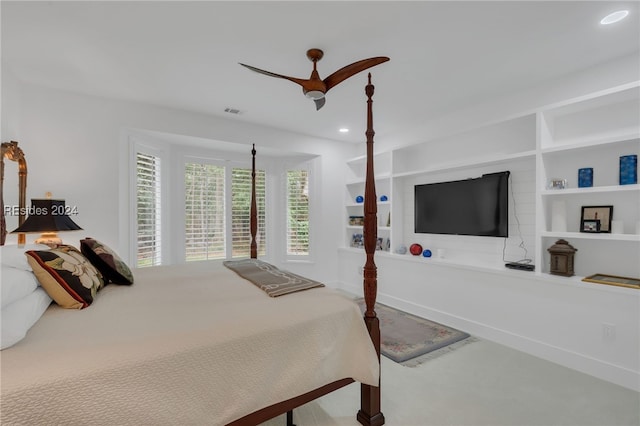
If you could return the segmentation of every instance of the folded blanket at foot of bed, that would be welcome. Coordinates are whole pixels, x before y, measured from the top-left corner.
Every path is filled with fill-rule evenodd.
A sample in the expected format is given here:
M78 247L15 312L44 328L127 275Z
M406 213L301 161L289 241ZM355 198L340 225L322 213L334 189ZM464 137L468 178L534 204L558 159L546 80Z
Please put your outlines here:
M241 260L227 261L223 262L224 266L232 270L264 291L271 297L275 297L317 287L324 287L324 284L309 279L278 268L270 264L257 259L243 259Z

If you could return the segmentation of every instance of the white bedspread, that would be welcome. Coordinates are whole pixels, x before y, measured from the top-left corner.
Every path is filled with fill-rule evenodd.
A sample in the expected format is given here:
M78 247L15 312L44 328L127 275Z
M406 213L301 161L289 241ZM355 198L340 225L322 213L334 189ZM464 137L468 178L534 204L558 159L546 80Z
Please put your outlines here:
M1 420L3 425L214 425L227 423L259 409L346 377L375 386L378 381L378 362L358 307L353 301L328 288L318 288L273 299L252 284L243 280L219 262L202 262L193 264L135 270L134 286L108 286L100 292L91 307L83 310L65 310L52 305L22 341L0 353L1 373Z

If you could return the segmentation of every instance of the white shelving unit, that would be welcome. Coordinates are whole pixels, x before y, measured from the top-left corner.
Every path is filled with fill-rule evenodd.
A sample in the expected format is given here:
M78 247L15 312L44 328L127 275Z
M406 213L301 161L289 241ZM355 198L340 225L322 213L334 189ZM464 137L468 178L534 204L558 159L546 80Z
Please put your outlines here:
M599 273L636 277L640 277L640 236L636 232L636 224L640 219L640 184L619 185L619 157L625 155L640 155L640 129L639 86L635 84L588 96L575 101L547 108L538 113L538 148L540 153L538 172L539 199L538 232L540 242L538 258L542 259L541 272L548 272L549 258L545 248L561 238L566 240L579 250L576 255L576 274L583 276ZM580 233L580 219L582 206L613 206L613 220L622 221L623 232L618 234L606 233ZM593 167L593 186L578 188L578 168ZM552 211L554 205L566 214L566 225L552 230ZM567 179L567 188L558 190L546 189L547 182L552 178Z
M350 225L349 220L353 217L364 217L364 202L357 202L357 197L364 197L365 190L366 156L361 156L347 161L348 172L345 196L346 222L345 246L350 247L355 235L363 233L363 226ZM389 216L391 212L391 153L384 153L375 156L374 168L377 199L378 239L382 239L382 247L386 249L392 237L389 222ZM382 201L381 197L386 197L386 201Z
M391 256L397 246L419 242L426 248L444 248L450 255L447 264L467 265L485 261L492 268L501 268L504 261L518 260L523 246L527 248L527 256L535 263L537 275L547 275L549 268L548 248L562 237L576 248L576 275L585 276L596 273L640 277L640 236L635 231L640 218L640 184L619 185L619 157L625 155L640 155L640 83L626 85L548 106L531 113L462 133L377 154L375 160L377 196L386 195L388 202L378 202L378 237L390 238ZM413 230L413 187L417 184L469 178L504 170L511 170L510 219L510 236L505 242L490 238L415 234ZM579 232L582 206L596 206L613 205L613 220L623 221L623 234L602 233L596 234ZM355 203L355 197L364 193L365 156L347 161L349 171L345 203L346 217L363 215L362 204ZM562 203L566 213L566 228L552 229L552 205ZM578 169L591 166L594 171L593 187L578 188ZM567 179L567 188L559 190L547 189L550 179ZM346 226L345 247L349 247L351 238L361 227Z

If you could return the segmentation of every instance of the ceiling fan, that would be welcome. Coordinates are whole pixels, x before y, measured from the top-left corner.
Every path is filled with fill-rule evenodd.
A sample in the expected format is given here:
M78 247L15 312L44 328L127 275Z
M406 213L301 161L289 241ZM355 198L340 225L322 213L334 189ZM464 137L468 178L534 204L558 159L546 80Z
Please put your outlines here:
M360 60L344 67L336 71L324 79L320 79L319 75L316 68L317 63L323 56L323 51L316 48L307 50L307 58L313 62L313 70L309 79L302 79L274 73L256 68L255 67L240 63L243 66L253 71L269 76L286 79L302 86L303 92L308 98L313 99L318 111L325 103L325 96L328 91L335 86L350 77L364 70L389 60L389 57L376 57Z

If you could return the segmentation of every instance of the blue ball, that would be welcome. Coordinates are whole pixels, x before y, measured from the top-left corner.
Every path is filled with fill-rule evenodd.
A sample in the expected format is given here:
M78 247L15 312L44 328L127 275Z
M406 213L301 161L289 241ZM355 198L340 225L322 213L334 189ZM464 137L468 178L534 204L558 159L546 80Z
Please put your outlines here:
M380 198L381 203L382 202L384 202L388 201L388 197L386 195L382 195Z
M422 254L423 254L423 257L431 257L432 255L432 254L431 250L427 249L425 250L424 250Z
M364 201L364 197L360 195L358 196L357 196L355 200L356 200L357 203L362 203Z

